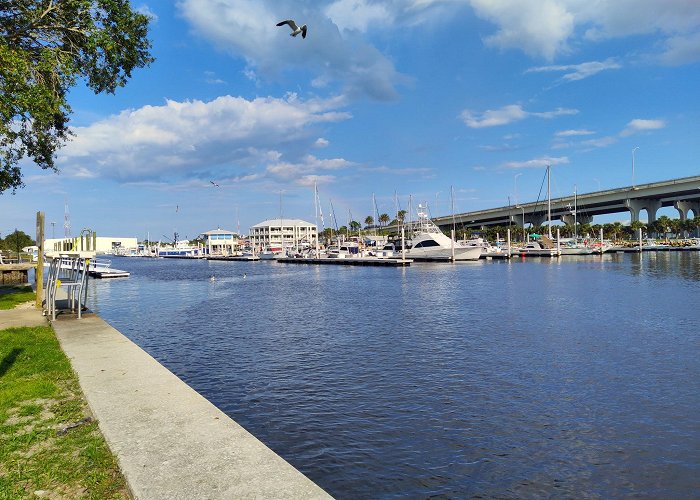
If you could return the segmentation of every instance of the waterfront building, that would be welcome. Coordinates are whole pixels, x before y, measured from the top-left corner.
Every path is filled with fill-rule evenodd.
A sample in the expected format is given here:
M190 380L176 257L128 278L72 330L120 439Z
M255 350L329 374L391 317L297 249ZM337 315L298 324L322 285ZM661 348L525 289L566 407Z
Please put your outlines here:
M263 221L250 227L249 239L252 247L261 250L269 246L280 246L286 249L297 249L314 247L316 243L317 231L316 225L306 221L298 219L282 219L278 218Z
M135 249L138 245L138 240L134 237L120 237L96 236L94 232L76 237L44 239L44 250L47 252L66 252L90 249L98 254L118 254L128 249Z
M202 233L206 241L205 245L208 255L217 255L224 256L233 255L239 251L241 247L241 245L238 234L231 231L224 230L217 228L216 230L212 230Z

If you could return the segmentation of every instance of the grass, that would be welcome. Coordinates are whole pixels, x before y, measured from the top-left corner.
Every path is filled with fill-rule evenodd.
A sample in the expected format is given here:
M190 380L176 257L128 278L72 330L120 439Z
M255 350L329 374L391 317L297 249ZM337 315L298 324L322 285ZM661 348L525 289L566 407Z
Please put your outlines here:
M50 327L24 327L0 330L0 499L31 498L131 498L115 458L107 446L96 422L92 419L77 379L53 332Z
M0 285L0 310L6 310L13 309L16 305L35 300L36 295L31 286L22 285L18 286L8 285Z

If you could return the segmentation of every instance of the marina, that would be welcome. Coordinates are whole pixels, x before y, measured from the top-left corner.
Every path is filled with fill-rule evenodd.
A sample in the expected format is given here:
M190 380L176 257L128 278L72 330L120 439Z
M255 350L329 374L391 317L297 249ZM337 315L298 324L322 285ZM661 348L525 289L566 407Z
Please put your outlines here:
M408 259L379 258L373 257L330 258L332 257L320 258L302 258L280 258L275 261L278 262L288 264L334 265L357 266L401 267L407 267L411 265L412 260Z

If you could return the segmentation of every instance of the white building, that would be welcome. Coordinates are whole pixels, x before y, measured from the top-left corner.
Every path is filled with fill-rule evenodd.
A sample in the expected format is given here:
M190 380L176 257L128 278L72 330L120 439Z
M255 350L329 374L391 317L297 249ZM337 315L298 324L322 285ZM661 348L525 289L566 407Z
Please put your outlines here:
M44 251L48 253L72 251L92 251L98 254L111 254L123 252L128 249L136 249L138 246L138 240L134 237L112 237L96 236L92 233L89 235L84 235L70 238L48 239L44 239Z
M249 237L251 246L255 249L264 249L267 245L276 246L282 246L286 249L292 249L314 247L316 243L317 233L317 229L316 225L299 219L282 219L279 218L266 220L250 227Z
M228 231L218 228L201 234L206 240L207 255L215 255L228 256L233 255L240 250L239 235L231 231Z

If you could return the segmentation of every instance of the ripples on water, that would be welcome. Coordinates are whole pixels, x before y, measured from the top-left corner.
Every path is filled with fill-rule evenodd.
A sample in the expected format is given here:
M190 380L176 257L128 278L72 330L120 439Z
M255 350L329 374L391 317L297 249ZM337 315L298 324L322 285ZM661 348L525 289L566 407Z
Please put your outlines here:
M422 265L399 269L142 259L114 259L114 267L131 270L130 279L92 281L89 303L103 317L336 498L513 497L616 497L633 495L675 497L697 496L700 489L700 340L698 333L698 291L700 287L699 253L654 253L552 260Z

